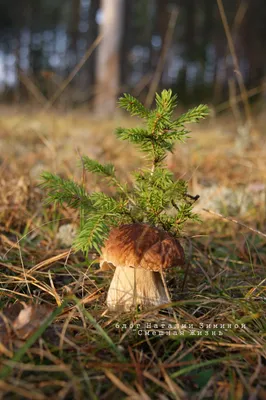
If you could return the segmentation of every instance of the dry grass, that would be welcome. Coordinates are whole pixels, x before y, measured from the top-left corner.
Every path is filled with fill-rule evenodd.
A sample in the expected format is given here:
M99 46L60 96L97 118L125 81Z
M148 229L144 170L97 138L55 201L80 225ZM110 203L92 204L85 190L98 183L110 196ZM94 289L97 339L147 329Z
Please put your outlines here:
M116 125L135 124L135 120L125 120L121 117L113 121L98 121L78 112L65 115L3 110L0 120L1 172L0 215L0 264L1 268L0 289L1 295L0 336L1 342L0 399L112 399L117 397L131 399L265 399L266 391L265 291L266 238L237 224L216 218L211 219L202 211L203 224L188 227L183 240L190 263L188 278L184 283L185 273L177 269L168 274L167 281L179 323L187 326L175 329L176 321L172 312L167 309L128 315L113 315L106 310L105 297L111 277L111 273L98 273L97 254L91 254L89 261L80 254L74 254L59 242L57 234L60 226L67 223L75 223L77 215L69 210L57 210L43 206L44 195L37 186L40 171L46 169L80 180L82 172L76 167L80 152L104 162L111 161L115 164L122 179L126 179L129 170L138 168L143 161L135 150L117 141L111 133ZM208 185L224 186L236 190L240 187L263 187L266 178L263 118L257 117L257 137L252 146L241 153L235 146L235 126L229 117L217 121L210 120L197 129L193 128L193 135L186 145L179 146L167 163L175 174L189 179L193 194L200 193ZM247 225L265 233L266 217L265 201L255 205L251 203L240 219ZM34 306L31 317L36 323L25 326L24 333L14 327L14 321L22 307L19 302ZM89 191L101 188L101 184L89 176L86 183ZM54 311L47 319L37 304ZM148 323L158 332L148 335L143 333L150 329ZM217 191L214 195L219 198L221 192ZM17 309L5 307L16 305Z

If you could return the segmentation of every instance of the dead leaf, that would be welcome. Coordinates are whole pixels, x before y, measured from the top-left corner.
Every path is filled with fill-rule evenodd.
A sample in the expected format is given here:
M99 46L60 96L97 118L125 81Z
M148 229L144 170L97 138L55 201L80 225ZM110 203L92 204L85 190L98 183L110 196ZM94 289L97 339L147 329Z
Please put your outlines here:
M13 324L13 328L16 334L19 339L25 339L38 329L51 313L53 308L42 305L27 305L23 310L22 309Z
M4 354L9 357L11 357L13 352L12 349L15 341L17 345L17 339L24 340L26 339L38 329L52 312L52 308L45 305L27 304L18 302L9 306L4 308L0 313L0 353Z

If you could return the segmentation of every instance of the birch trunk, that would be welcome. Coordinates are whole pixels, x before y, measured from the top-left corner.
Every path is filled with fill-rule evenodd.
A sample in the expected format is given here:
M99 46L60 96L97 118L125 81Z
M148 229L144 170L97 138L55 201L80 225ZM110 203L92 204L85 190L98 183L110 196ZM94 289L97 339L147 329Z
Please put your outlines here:
M96 69L96 85L95 110L97 114L110 116L116 110L117 96L119 91L120 75L119 57L122 33L124 8L124 0L101 0L101 7L103 14L103 20L100 29L100 33L104 36L98 50Z

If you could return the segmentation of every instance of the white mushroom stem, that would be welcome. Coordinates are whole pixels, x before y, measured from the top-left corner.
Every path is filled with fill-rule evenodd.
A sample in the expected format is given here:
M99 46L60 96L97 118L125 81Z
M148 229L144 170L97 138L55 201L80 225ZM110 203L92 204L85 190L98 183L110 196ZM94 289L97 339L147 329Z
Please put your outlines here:
M133 309L138 305L146 308L148 306L158 306L169 302L164 286L160 273L139 268L121 267L117 267L114 274L107 296L107 305L110 310L119 311L129 311Z

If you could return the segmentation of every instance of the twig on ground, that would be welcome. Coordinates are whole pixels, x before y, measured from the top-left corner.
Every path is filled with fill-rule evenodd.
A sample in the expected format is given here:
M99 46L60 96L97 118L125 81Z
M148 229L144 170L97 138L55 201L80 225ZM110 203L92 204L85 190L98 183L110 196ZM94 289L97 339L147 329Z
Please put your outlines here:
M213 211L203 208L203 212L204 211L208 213L219 217L227 221L232 222L238 225L246 228L251 231L260 235L264 237L266 237L266 234L254 228L252 228L245 224L240 222L239 221L235 219L230 217L226 217L219 213L217 213Z

